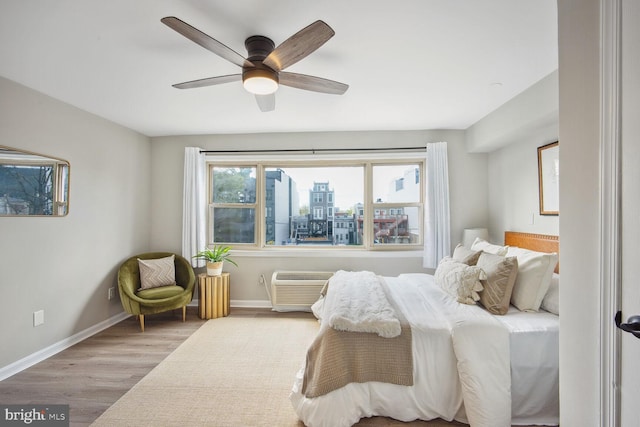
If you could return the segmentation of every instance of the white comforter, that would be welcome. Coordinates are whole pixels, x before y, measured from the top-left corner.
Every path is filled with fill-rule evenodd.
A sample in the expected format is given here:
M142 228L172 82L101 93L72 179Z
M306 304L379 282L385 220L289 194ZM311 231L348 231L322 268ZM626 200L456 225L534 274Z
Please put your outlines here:
M297 374L290 397L298 417L309 427L328 427L351 426L361 418L379 415L391 417L402 421L438 419L466 421L474 427L500 427L519 423L511 414L510 327L480 307L460 304L435 285L432 276L421 274L406 274L395 278L385 277L392 297L412 327L413 343L414 386L410 387L377 382L353 383L323 396L310 399L301 394L303 369ZM526 423L534 421L538 413L533 413L521 422ZM553 413L548 417L549 425L557 421ZM316 305L314 311L322 316L323 307ZM537 398L545 400L548 396Z

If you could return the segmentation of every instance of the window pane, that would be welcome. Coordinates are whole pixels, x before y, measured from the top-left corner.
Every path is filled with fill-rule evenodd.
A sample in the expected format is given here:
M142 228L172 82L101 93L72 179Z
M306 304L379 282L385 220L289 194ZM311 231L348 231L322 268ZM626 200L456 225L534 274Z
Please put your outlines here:
M373 201L379 203L395 203L416 202L420 201L419 167L417 164L406 164L402 165L375 165L373 168Z
M270 245L362 245L362 240L357 234L355 214L362 208L364 200L364 168L360 166L346 166L344 167L293 167L267 168L265 172L265 212L271 213L265 219L265 242ZM347 225L338 231L335 224L338 220Z
M255 203L256 199L256 169L253 167L213 167L213 203Z
M214 226L214 237L213 241L216 243L255 243L255 209L251 208L213 208Z
M417 244L421 242L420 237L420 227L419 208L415 207L394 207L393 209L376 207L375 211L374 220L374 241L376 245L381 244Z

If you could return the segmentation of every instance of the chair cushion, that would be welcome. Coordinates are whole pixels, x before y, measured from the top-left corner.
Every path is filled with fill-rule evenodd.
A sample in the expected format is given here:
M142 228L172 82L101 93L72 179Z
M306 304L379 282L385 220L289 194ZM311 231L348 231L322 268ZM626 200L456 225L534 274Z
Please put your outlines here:
M142 289L137 292L137 294L140 298L152 300L170 298L184 293L185 289L177 285L171 286L164 286L147 289Z
M140 272L141 290L158 287L176 285L175 270L175 255L170 255L172 256L156 259L142 259L138 258L139 270Z

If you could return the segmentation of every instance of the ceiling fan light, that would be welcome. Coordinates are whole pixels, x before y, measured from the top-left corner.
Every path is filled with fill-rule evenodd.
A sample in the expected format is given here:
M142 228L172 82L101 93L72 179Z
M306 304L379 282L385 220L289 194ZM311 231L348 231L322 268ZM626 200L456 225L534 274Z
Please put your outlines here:
M243 84L246 90L251 93L257 95L266 95L274 93L278 88L278 78L276 73L270 70L260 69L245 70L243 74Z
M274 93L278 88L278 83L271 79L267 77L254 77L244 80L243 84L246 90L252 94L261 95L265 95Z

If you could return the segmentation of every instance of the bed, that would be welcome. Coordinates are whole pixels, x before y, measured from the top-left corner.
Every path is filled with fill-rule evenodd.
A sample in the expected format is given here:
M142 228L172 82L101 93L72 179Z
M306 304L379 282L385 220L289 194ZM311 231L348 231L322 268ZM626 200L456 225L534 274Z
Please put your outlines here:
M296 375L290 398L299 419L310 427L328 427L351 426L364 417L384 416L403 421L440 419L461 421L475 427L496 427L516 425L559 425L558 383L558 323L557 292L559 277L557 236L512 232L505 232L505 245L495 245L478 239L470 249L457 246L452 257L441 261L434 274L402 274L396 277L379 277L370 272L336 272L323 296L312 308L321 323L318 335L309 349L304 365ZM507 264L518 267L503 268Z

